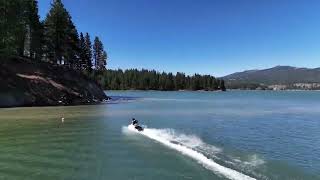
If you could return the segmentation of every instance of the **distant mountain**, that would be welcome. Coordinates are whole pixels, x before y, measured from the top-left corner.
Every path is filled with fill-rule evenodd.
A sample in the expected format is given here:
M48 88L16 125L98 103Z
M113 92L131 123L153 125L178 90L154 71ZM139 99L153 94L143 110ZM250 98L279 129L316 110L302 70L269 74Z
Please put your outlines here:
M300 68L289 66L277 66L272 68L260 70L249 70L241 72L234 73L223 77L227 85L227 86L243 84L257 84L269 86L278 84L287 85L291 85L297 83L320 83L320 68L313 68L315 69L307 68Z

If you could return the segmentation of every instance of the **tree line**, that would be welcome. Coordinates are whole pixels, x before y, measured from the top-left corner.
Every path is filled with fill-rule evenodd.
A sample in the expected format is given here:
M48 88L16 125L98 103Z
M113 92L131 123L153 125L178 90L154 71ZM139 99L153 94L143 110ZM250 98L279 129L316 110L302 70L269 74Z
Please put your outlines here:
M224 80L220 79L216 79L215 77L208 75L203 75L195 74L191 76L178 72L176 74L163 72L161 73L154 70L144 70L146 69L139 70L135 69L123 70L119 69L117 70L112 70L98 71L94 74L94 78L98 80L99 84L105 89L110 90L161 90L165 91L180 90L205 90L209 91L214 90L221 90L225 91L226 89L224 84Z
M72 69L85 70L91 72L93 68L96 69L101 70L105 69L107 54L99 37L95 37L92 45L89 33L82 34L82 32L79 34L75 26L69 13L60 0L54 0L51 5L51 7L45 19L41 22L38 13L38 5L36 0L0 0L0 10L1 17L0 22L1 26L0 31L0 54L13 55L25 57L39 61L46 61L52 63L71 67Z

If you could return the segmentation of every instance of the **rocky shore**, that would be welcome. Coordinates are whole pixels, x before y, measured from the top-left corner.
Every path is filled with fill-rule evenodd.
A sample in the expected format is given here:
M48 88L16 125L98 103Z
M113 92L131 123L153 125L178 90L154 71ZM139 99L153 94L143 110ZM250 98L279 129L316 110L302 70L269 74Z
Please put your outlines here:
M34 62L28 59L15 57L8 58L0 57L0 107L36 106L48 106L71 105L75 105L99 103L110 99L106 95L101 87L95 82L80 72L64 66L59 66L44 62Z

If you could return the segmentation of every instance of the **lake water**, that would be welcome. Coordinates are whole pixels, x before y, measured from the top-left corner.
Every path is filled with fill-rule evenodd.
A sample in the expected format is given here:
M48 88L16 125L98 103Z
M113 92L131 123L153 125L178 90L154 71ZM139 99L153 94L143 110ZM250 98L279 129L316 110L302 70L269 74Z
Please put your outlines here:
M291 92L257 91L199 92L119 91L108 91L107 94L113 97L113 101L107 104L86 106L17 108L0 109L0 179L30 179L34 180L81 179L148 180L207 179L238 179L313 180L320 179L320 92L304 91ZM128 129L128 124L133 116L145 126L144 134L139 134ZM66 117L64 123L60 122L62 116Z

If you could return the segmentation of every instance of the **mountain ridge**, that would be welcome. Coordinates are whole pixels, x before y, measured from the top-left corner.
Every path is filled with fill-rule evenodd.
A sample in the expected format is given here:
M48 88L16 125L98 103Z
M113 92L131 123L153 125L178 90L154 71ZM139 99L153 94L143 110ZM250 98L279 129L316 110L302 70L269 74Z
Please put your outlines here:
M247 70L240 72L236 72L222 77L226 82L227 87L231 87L251 84L268 86L273 85L285 85L290 86L294 84L301 83L307 84L316 83L320 83L320 67L314 68L310 68L279 65L271 68L262 69L258 70Z

